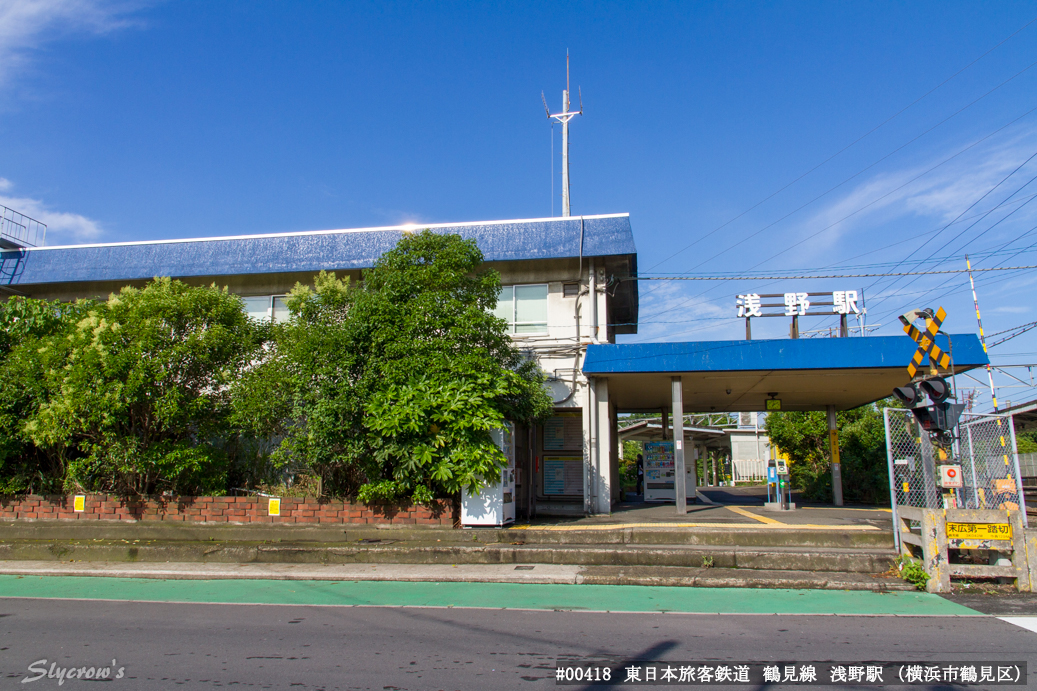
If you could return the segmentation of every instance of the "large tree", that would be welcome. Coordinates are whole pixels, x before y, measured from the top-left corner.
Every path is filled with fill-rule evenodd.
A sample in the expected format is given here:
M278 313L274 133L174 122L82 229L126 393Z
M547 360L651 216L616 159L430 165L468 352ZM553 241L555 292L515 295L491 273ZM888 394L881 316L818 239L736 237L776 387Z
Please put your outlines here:
M114 491L129 494L149 494L167 491L189 494L226 491L227 459L222 447L230 431L228 386L254 358L263 337L263 327L247 318L240 299L217 287L193 287L164 277L139 288L126 287L103 302L82 308L74 323L62 332L38 340L35 351L46 396L24 423L24 433L40 448L61 452L67 463L64 473L66 489Z
M364 499L395 499L408 496L420 502L497 479L504 458L489 434L506 420L523 421L546 415L551 407L537 363L514 346L503 321L492 315L501 284L497 272L482 269L483 256L473 241L426 231L404 236L395 248L383 254L357 287L322 272L313 289L298 285L287 300L294 319L277 330L276 347L239 387L239 420L284 436L275 458L282 464L298 463L318 474L329 492L348 494L358 490Z

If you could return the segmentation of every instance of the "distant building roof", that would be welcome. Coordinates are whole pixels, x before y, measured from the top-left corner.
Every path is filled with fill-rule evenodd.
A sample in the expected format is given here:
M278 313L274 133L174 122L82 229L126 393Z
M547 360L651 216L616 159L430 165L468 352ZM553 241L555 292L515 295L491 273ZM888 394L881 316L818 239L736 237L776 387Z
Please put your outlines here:
M370 268L381 254L395 245L405 232L429 228L436 232L457 234L475 240L489 262L564 258L632 255L629 272L636 273L636 252L628 214L444 224L413 224L402 226L189 239L61 246L0 250L0 285L21 286L60 283L145 280L158 276L182 277L350 270Z

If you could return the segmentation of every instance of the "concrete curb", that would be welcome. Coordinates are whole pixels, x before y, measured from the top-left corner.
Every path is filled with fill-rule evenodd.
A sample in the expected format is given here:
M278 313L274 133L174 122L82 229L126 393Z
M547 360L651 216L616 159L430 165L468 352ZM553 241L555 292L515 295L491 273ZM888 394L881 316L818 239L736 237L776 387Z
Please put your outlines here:
M538 565L533 569L516 570L515 565L386 564L368 565L254 564L217 564L74 562L27 561L23 562L0 562L0 574L24 576L64 576L142 578L173 580L214 580L237 579L266 580L371 581L524 583L577 583L579 567L560 565Z
M0 575L31 577L80 577L135 578L170 580L220 580L235 579L260 580L444 582L657 586L713 588L774 588L872 591L914 591L913 587L903 581L853 573L822 573L770 570L707 569L684 567L638 567L580 566L553 564L522 565L502 564L457 565L433 564L321 565L299 564L220 564L71 562L30 561L13 562L0 562Z

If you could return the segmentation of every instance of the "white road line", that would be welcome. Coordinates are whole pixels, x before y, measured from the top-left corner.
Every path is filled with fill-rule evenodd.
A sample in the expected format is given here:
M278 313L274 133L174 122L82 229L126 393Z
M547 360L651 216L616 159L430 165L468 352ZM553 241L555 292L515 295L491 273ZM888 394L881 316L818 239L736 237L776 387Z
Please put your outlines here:
M1001 620L1026 629L1033 632L1037 633L1037 616L1023 616L1021 617L997 617Z

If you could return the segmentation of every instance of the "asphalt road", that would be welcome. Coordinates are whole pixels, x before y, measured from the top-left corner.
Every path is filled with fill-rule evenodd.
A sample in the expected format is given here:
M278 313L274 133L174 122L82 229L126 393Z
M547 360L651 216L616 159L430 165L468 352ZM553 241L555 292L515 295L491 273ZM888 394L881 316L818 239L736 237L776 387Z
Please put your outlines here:
M58 679L45 678L24 684L33 661L48 660L35 669L112 665L111 678L123 667L123 678L110 680L104 688L116 690L243 688L270 689L529 689L554 687L555 663L561 657L674 660L784 661L795 660L1025 660L1032 670L1037 669L1037 634L992 617L650 614L424 608L187 604L13 598L0 600L0 687L7 689L59 688ZM97 688L97 681L64 680L61 689Z

